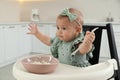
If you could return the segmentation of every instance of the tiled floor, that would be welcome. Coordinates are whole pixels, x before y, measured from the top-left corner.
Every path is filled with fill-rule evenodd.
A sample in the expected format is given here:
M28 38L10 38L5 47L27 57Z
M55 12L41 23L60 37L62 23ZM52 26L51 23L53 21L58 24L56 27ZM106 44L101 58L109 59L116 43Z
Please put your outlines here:
M0 80L15 80L15 79L12 74L12 68L13 64L11 64L2 68L0 68Z

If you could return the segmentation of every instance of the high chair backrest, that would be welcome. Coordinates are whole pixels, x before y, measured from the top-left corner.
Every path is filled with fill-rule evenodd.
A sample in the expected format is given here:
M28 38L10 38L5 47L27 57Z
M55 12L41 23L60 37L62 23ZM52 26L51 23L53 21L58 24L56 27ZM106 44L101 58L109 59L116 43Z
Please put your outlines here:
M118 56L115 42L114 34L112 24L108 23L109 24L102 25L98 24L100 25L95 24L97 25L83 25L83 31L86 32L87 30L90 31L95 28L98 27L99 27L99 29L95 31L95 35L96 37L94 43L93 43L95 47L95 50L93 52L93 58L92 58L88 61L92 64L97 64L99 62L100 54L100 49L102 37L102 31L105 30L107 31L108 41L110 53L111 59L113 58L116 59L116 60L118 64L118 69L119 70L115 71L115 75L113 76L115 79L116 80L120 80L120 68Z

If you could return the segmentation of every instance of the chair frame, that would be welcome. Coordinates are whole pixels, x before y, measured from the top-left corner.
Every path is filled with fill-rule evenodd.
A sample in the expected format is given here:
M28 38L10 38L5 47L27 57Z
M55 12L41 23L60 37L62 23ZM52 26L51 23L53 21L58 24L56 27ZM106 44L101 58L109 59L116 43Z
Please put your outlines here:
M99 27L99 28L96 32L95 30L95 35L97 35L95 40L93 44L94 44L95 48L95 50L93 52L93 58L88 61L92 64L97 64L99 61L100 55L99 57L100 53L101 40L102 34L102 30L106 30L107 32L109 47L111 59L114 59L112 58L116 59L118 66L118 70L114 71L114 75L109 79L114 78L116 80L120 80L120 67L119 63L118 54L117 52L115 40L113 28L111 23L109 23L105 25L83 25L83 31L87 32L85 31L89 30L90 31L94 28Z

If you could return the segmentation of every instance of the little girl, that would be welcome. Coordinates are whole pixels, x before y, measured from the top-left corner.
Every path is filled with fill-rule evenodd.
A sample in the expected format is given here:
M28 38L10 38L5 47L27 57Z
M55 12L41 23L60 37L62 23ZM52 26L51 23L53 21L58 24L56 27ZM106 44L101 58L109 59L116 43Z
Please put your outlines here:
M32 34L36 36L40 41L47 45L51 47L51 52L54 57L58 58L61 63L67 64L80 67L85 67L90 65L89 61L88 61L92 56L92 52L94 48L93 44L92 44L95 38L95 36L94 32L87 31L85 37L82 31L83 20L83 16L81 12L73 8L69 8L64 10L62 10L64 11L60 13L57 18L56 23L57 28L56 35L54 38L49 38L51 37L44 34L39 31L37 25L35 24L30 24L28 29L29 29L30 33L29 31L28 34ZM79 51L75 53L77 54L72 55L72 51L73 53L78 47L79 49Z

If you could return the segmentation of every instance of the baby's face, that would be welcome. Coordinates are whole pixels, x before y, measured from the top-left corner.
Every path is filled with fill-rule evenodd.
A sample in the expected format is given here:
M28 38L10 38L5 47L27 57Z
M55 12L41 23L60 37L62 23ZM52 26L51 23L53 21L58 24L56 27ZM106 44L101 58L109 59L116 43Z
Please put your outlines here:
M75 39L77 33L77 29L75 27L71 26L69 21L68 18L65 17L61 19L57 19L57 23L56 21L57 26L57 30L56 34L59 39L66 42L70 41L74 39Z

